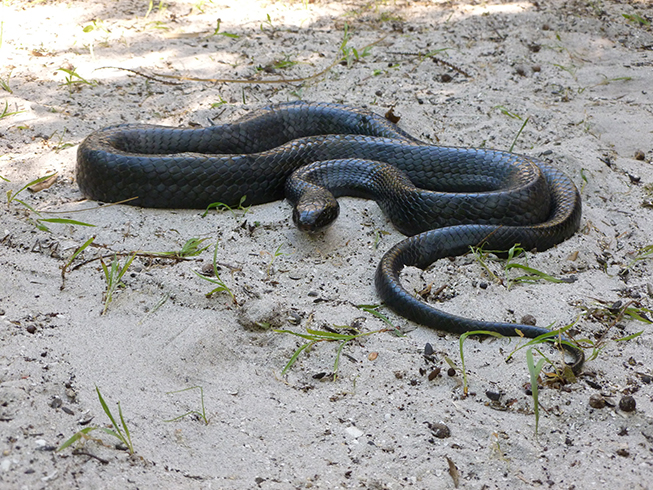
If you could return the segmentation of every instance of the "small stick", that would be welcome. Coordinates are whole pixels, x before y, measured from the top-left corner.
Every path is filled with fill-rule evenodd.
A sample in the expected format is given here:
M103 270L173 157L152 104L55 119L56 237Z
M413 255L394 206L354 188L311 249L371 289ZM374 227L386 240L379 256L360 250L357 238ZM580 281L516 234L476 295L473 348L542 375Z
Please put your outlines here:
M153 73L153 75L149 75L131 69L111 66L99 68L98 69L110 68L127 71L144 77L152 80L175 85L179 85L179 83L167 82L157 79L156 77L166 78L184 81L219 83L257 84L299 83L311 80L319 77L327 73L339 63L343 60L343 56L338 56L335 61L326 68L310 76L289 79L283 78L267 80L241 79L228 79L206 78L191 77L182 75L169 75L157 73ZM362 48L364 50L381 42L388 36L384 36Z

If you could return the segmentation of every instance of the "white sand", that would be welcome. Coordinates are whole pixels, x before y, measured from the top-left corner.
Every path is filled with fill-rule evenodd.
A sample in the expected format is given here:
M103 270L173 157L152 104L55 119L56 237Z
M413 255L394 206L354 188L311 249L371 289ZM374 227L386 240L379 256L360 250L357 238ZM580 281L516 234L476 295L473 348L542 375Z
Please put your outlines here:
M653 20L650 1L337 2L173 1L146 17L147 1L5 1L0 10L3 25L0 76L14 92L0 91L0 108L22 112L0 119L0 168L2 195L54 171L60 176L55 185L34 195L23 191L18 197L48 218L63 217L96 224L94 228L49 223L50 233L38 230L31 221L39 217L19 202L0 205L0 448L0 488L192 488L211 489L370 488L454 488L446 456L459 468L461 488L649 489L653 482L652 367L653 336L649 325L624 318L606 334L612 319L588 320L581 306L600 300L652 308L652 260L638 262L625 277L619 275L642 247L653 244L653 200L653 37L651 27L626 19L622 13ZM291 225L289 204L280 202L254 207L244 216L188 210L154 210L123 206L101 207L83 199L74 180L76 147L88 133L106 125L139 122L178 126L229 121L260 106L297 99L361 105L383 115L392 105L403 129L432 144L510 148L525 118L529 119L513 151L550 159L583 187L583 230L554 249L528 257L530 265L559 277L576 276L574 284L521 284L510 288L492 282L470 257L439 261L429 272L407 271L404 282L412 290L447 285L437 306L464 316L515 322L528 313L541 325L563 326L578 319L575 337L596 340L605 335L604 349L575 384L541 390L540 429L536 438L532 399L523 390L529 379L524 349L508 365L504 361L517 341L469 339L464 343L471 396L463 397L460 377L447 377L445 355L460 365L458 337L420 327L387 313L409 335L374 334L345 346L336 381L318 381L313 375L332 370L337 345L320 343L282 378L281 371L300 342L297 337L243 327L247 320L275 320L292 331L355 324L365 331L383 329L384 323L353 305L378 303L372 280L377 262L391 245L402 239L372 202L342 198L340 220L323 236L305 237ZM96 241L74 264L113 252L178 250L192 236L218 240L222 277L241 305L235 307L224 293L205 298L212 286L192 273L212 261L212 247L197 259L181 262L136 258L103 316L104 280L97 260L69 270L62 290L61 267L91 235ZM98 431L92 433L111 447L89 440L80 450L94 456L52 451L87 423L108 426L94 387L98 386L115 414L120 401L137 456L113 448L114 438ZM194 82L168 85L107 66L189 77L267 80L306 77L326 69L338 56L346 24L359 59L303 83L249 84ZM200 407L199 390L170 395L166 392L201 385L209 424L192 415L174 422L164 421ZM638 410L629 414L615 406L626 393L634 395ZM299 63L271 74L255 70L283 59ZM450 438L435 439L428 425L439 421L451 428ZM416 55L438 50L438 56L468 75ZM604 395L612 406L594 410L588 404L591 395ZM67 68L90 83L65 86ZM424 343L433 344L435 363L424 361ZM220 31L240 37L210 36L220 18ZM427 374L438 365L444 374L429 382ZM613 340L642 331L642 336L624 343ZM485 391L504 393L493 406ZM285 254L268 263L277 247ZM382 39L365 54L363 47ZM523 119L509 118L499 107Z

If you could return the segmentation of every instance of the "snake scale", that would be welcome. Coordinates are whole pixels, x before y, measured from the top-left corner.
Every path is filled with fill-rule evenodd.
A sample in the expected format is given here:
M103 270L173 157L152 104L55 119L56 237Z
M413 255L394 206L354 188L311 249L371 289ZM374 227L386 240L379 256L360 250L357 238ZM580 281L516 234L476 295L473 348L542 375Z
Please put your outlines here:
M443 312L419 300L400 285L399 272L407 265L424 269L440 258L465 254L471 246L483 245L487 250L507 250L518 242L523 249L543 251L572 236L581 224L581 197L575 185L563 172L540 160L497 150L433 146L419 141L374 112L335 104L295 102L261 108L230 124L188 129L138 124L114 126L94 132L83 141L78 150L76 171L78 185L85 196L98 201L115 202L135 198L128 204L161 208L201 208L218 201L234 207L247 195L246 204L258 204L286 198L294 205L293 218L299 229L312 231L326 226L338 216L337 196L347 195L375 199L397 229L409 237L392 247L382 258L375 275L376 290L384 303L398 314L419 324L458 334L476 330L493 331L509 337L522 334L530 339L548 333L548 329L533 326L468 319ZM575 357L571 368L579 372L584 359L582 351L564 343L563 347Z

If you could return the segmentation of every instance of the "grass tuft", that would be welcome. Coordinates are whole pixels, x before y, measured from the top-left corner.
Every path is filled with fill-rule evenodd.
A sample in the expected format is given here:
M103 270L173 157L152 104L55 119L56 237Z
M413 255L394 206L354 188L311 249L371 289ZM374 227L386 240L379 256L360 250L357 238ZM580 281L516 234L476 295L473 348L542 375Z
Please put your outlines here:
M134 447L132 441L130 432L124 418L120 404L118 401L118 408L120 424L118 424L107 404L102 396L98 387L96 386L96 392L103 410L111 422L112 428L99 427L95 426L84 428L76 433L62 444L56 451L59 452L70 446L78 441L92 439L88 434L93 431L100 430L118 439L128 450L130 454L134 454ZM101 440L93 439L101 443Z
M293 335L308 340L295 351L282 371L282 375L286 374L296 362L302 352L307 352L318 343L323 342L338 342L338 346L334 363L333 369L329 377L333 380L337 379L339 363L342 351L345 345L353 340L374 334L388 331L388 329L384 329L368 332L361 332L349 326L338 327L339 328L346 329L354 333L346 334L339 333L335 331L315 330L307 328L306 334L283 329L274 329L275 332Z
M196 271L193 271L197 276L204 280L212 283L218 286L205 295L208 298L215 294L225 292L230 296L233 303L237 304L235 296L233 292L226 284L221 278L217 268L217 254L219 241L217 241L214 249L212 265L215 278L208 277L201 274Z
M199 389L200 393L201 408L201 412L192 410L187 412L184 414L168 420L163 420L166 422L173 422L184 418L189 415L196 415L204 421L205 425L209 425L209 420L206 415L204 400L203 389L200 385L187 388L170 392L166 392L167 395L181 393L187 391L195 389Z
M101 314L104 315L113 299L114 292L120 287L124 287L126 285L121 280L136 256L134 252L126 261L124 265L121 266L115 253L109 266L106 265L103 259L100 259L100 261L106 282L107 288L104 294L104 307Z

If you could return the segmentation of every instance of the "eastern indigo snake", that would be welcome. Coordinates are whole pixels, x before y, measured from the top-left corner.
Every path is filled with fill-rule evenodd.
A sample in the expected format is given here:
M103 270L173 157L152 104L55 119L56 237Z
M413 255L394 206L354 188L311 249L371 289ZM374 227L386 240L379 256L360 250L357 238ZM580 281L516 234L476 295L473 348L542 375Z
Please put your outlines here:
M286 198L295 206L293 217L299 228L312 231L334 220L339 210L334 197L349 195L375 199L397 229L410 237L390 248L376 270L375 283L382 301L397 313L420 324L454 333L482 330L534 338L550 331L535 326L472 320L444 313L421 301L402 287L398 275L405 265L424 269L438 259L463 254L472 246L483 244L486 250L506 250L518 243L525 249L545 250L570 237L580 227L581 201L577 188L564 173L540 160L501 151L467 148L440 147L421 143L378 114L335 104L297 102L276 105L253 112L234 123L198 129L187 129L138 124L109 127L89 135L78 148L76 179L83 194L96 201L115 202L137 197L128 204L164 208L201 208L218 201L234 207L246 195L246 204L258 204ZM575 356L574 371L581 369L583 352L568 345L563 346Z

